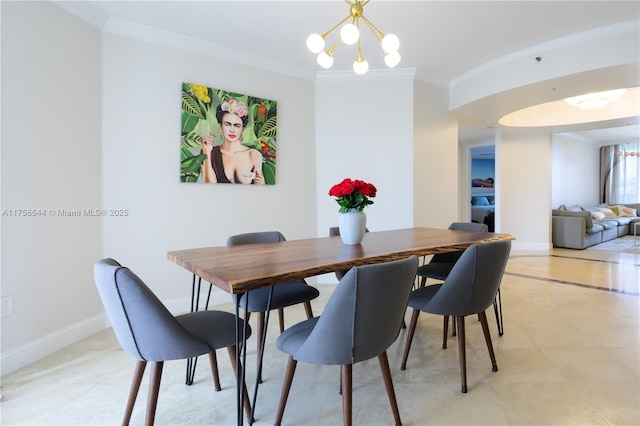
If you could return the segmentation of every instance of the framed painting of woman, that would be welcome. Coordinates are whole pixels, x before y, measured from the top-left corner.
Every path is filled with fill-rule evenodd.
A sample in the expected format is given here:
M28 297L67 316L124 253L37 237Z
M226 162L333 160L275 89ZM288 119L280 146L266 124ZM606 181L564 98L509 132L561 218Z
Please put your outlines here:
M180 176L181 182L275 185L276 164L277 102L270 100L208 87L183 81L182 87Z

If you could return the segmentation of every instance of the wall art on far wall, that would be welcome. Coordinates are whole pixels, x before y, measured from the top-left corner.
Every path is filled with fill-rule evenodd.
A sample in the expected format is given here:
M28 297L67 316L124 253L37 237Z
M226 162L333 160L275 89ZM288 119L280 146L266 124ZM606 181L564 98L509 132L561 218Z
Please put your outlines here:
M182 82L180 178L182 182L254 184L275 185L276 164L277 101L270 100L208 87L191 83Z

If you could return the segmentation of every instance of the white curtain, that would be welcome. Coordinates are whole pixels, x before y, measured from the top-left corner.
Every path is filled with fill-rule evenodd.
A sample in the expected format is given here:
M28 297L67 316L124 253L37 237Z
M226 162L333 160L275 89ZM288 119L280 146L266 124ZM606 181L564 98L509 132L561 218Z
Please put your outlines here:
M600 147L600 202L608 204L640 203L640 142L636 142Z

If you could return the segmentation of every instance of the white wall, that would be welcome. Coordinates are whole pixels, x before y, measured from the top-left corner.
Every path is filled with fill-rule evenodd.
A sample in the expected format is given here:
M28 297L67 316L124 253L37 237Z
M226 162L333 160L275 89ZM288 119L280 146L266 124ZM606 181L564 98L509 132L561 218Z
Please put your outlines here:
M551 202L552 208L557 208L562 204L569 206L576 204L581 205L596 205L599 201L599 146L593 143L574 136L570 134L554 134L552 138L552 158L551 181L553 187Z
M522 133L500 134L496 146L496 232L512 234L516 239L513 243L512 250L550 250L551 194L551 135L545 131L538 133Z
M9 371L103 327L102 308L93 283L92 264L101 254L101 220L96 217L59 217L58 209L94 209L100 207L101 143L100 32L49 2L2 2L2 209L43 209L47 216L15 217L9 213L1 217L2 271L2 297L13 296L14 314L1 319L2 373Z
M455 115L448 110L448 92L443 89L416 81L414 89L414 153L413 163L414 173L413 179L414 187L414 225L424 227L447 228L451 223L462 219L459 215L459 166L457 121Z
M159 296L175 310L188 308L191 276L188 272L166 259L168 251L204 246L224 245L229 235L264 230L280 230L289 240L314 236L316 215L314 145L314 95L312 82L254 69L179 50L118 35L105 33L103 49L104 76L103 145L103 204L105 208L124 208L130 210L130 216L104 219L103 255L115 258L129 266L141 276ZM277 166L276 185L268 186L181 183L179 179L180 115L180 90L185 81L278 101ZM213 303L229 300L229 295L218 289Z
M365 209L367 216L367 227L371 230L382 230L404 228L413 226L413 121L413 73L401 70L386 72L370 72L365 76L357 76L352 73L326 73L319 77L316 86L316 160L317 180L315 189L317 200L317 235L328 236L328 227L337 226L338 203L328 195L329 188L346 177L368 181L377 187L378 192L373 204Z

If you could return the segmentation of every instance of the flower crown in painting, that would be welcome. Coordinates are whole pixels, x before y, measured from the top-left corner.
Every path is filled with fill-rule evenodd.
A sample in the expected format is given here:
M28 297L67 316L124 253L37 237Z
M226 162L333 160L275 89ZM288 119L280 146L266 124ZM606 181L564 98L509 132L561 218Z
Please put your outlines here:
M232 98L222 103L220 106L221 111L235 114L242 118L247 115L248 109L245 103Z

